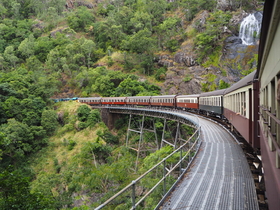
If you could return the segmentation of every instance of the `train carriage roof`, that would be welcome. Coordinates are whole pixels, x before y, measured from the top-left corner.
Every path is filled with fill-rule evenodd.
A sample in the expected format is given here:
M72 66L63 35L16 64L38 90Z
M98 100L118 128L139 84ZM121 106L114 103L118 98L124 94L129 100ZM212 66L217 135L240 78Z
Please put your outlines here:
M150 97L153 99L154 98L175 98L176 95L162 95L160 96L154 96Z
M256 71L251 72L249 75L246 76L242 79L236 83L232 85L232 86L227 89L226 90L224 94L227 94L234 91L238 89L252 84L253 82Z
M203 97L214 96L224 95L224 92L227 90L225 89L221 89L223 90L218 90L209 92L203 93L200 94L199 97Z
M99 100L103 97L87 97L85 98L78 98L78 100Z
M192 95L180 95L175 98L195 98L199 97L199 94L194 94Z
M117 100L123 100L127 98L128 97L102 97L102 100L105 100L107 99L114 100L112 99Z
M127 99L149 99L152 97L150 96L131 96L127 97Z

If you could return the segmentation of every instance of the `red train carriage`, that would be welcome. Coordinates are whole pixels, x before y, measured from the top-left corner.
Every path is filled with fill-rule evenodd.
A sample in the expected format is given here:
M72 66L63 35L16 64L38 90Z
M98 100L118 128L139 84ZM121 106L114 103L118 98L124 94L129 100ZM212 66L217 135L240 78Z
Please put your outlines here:
M185 109L198 109L199 107L198 103L198 99L199 95L197 94L195 95L180 95L176 97L177 108L178 107Z
M126 105L126 97L105 97L101 98L101 104L104 105Z
M166 107L176 107L176 95L165 95L161 96L152 96L150 100L151 104L151 106Z
M101 97L90 97L86 98L78 98L78 102L83 103L90 105L96 105L94 106L98 105L101 105Z
M127 97L126 100L126 104L128 105L132 105L136 106L134 105L143 106L149 106L150 104L150 102L151 96L134 96L132 97Z
M253 91L258 91L253 88L254 77L256 72L254 71L233 85L225 91L224 96L224 115L235 129L244 137L248 143L255 147L259 147L259 142L254 124L259 119L254 119L254 112L257 108L257 104L253 102L256 97ZM254 108L254 104L256 107Z

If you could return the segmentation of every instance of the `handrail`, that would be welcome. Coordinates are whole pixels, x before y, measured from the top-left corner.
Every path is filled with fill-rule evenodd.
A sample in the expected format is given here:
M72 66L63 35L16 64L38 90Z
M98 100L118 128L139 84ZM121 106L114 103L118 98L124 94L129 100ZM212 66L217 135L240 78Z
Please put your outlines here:
M280 156L280 147L277 141L276 140L274 135L272 134L267 121L265 119L262 113L260 113L260 116L263 122L264 122L263 125L264 126L268 129L266 129L268 133L268 134L270 137L272 141L273 145L275 147L276 153L277 151L279 158ZM267 114L271 117L272 117L274 121L280 125L280 120L278 119L269 112L268 110L261 106L260 108Z
M167 176L171 174L172 171L178 167L187 156L189 156L190 152L191 152L195 145L199 145L198 143L200 135L200 126L194 133L185 143L175 150L170 154L139 177L131 182L131 183L121 190L116 194L107 200L96 208L94 209L97 210L101 209L104 207L130 188L134 189L135 191L135 186L137 182L138 182L151 172L157 168L159 166L164 163L165 166L165 161L179 151L182 151L183 147L184 147L195 137L197 138L196 139L186 153L183 158L179 158L181 159L166 173L164 175L144 196L135 204L134 201L135 201L135 197L133 198L132 196L132 205L131 209L135 209L140 203L144 201L146 197L147 197L155 190L157 186L165 180ZM132 195L135 196L135 192L132 192ZM198 146L197 149L198 151Z
M280 125L280 120L272 114L271 114L269 110L262 106L260 106L261 109L273 119L276 123Z

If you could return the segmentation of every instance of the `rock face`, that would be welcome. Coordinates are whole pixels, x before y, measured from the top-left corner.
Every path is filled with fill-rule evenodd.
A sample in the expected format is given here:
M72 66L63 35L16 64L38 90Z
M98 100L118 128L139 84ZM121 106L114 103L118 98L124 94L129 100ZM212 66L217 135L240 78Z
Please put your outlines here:
M90 9L94 7L94 5L98 4L99 3L103 1L101 0L100 0L91 1L95 3L90 3L84 0L67 0L66 3L65 7L67 8L65 9L71 9L75 7L76 6L84 6Z
M240 1L234 0L217 0L217 8L225 11L228 10L233 10L239 7L241 3Z
M238 55L242 60L244 57L244 53L247 47L247 46L242 44L242 39L236 36L232 36L225 39L227 40L224 41L223 58L224 59L235 59Z

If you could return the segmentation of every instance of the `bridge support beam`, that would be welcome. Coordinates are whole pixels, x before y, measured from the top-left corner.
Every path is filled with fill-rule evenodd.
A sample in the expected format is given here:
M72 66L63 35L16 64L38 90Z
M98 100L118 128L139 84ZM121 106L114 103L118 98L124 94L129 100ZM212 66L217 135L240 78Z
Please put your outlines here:
M120 119L122 115L117 113L113 113L109 112L109 109L107 108L102 108L101 111L101 118L102 120L111 131L114 127L116 120Z
M135 166L135 170L137 170L138 162L138 160L141 154L150 151L154 152L155 151L159 149L158 141L157 136L156 129L154 121L154 118L150 119L142 115L140 120L138 115L137 116L130 114L127 132L126 142L126 146L131 149L137 152L137 157ZM149 133L153 133L153 135L146 134Z

